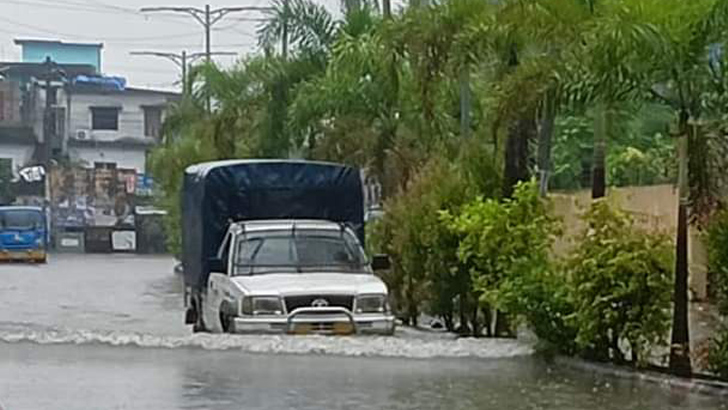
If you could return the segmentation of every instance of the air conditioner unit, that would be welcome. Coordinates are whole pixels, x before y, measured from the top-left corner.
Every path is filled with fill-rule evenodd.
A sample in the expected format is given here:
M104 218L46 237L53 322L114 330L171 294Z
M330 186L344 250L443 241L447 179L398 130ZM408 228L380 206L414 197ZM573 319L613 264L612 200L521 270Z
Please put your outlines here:
M87 140L91 139L91 135L90 130L77 130L76 133L76 139L81 140Z

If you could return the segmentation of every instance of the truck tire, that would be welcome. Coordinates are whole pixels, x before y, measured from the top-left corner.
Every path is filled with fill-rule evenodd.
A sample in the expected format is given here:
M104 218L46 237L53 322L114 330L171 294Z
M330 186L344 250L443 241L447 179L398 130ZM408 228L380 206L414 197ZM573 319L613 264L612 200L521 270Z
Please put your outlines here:
M194 308L196 312L196 320L193 326L193 333L208 332L204 320L204 315L202 309L202 305L197 298L194 302Z
M224 312L220 311L220 320L223 334L224 333L234 333L234 318L228 314Z

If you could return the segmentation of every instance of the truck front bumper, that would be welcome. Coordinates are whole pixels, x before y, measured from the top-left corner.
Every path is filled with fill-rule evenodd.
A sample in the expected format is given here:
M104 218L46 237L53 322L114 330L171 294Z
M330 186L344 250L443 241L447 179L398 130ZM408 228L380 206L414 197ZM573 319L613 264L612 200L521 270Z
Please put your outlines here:
M273 333L278 334L282 333L297 334L369 334L390 335L394 333L395 323L394 316L383 314L352 314L349 310L342 308L301 308L295 310L286 316L254 317L234 317L234 333Z

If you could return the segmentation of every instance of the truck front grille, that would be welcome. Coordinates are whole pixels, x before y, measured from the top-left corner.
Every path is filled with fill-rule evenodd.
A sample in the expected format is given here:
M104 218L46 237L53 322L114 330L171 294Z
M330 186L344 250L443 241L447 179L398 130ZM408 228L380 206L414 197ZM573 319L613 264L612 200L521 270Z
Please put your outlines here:
M314 307L315 303L313 302L322 301L326 301L326 306L331 307L342 307L352 311L353 307L354 296L348 295L301 295L299 296L288 296L284 298L287 310L289 313L296 309L304 307Z

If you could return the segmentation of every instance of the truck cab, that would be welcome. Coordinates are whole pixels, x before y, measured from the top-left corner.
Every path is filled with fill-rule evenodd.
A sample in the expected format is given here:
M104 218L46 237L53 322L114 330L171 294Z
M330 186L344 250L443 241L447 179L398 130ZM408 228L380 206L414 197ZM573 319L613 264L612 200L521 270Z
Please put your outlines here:
M367 257L353 230L344 224L317 220L266 220L235 223L230 226L216 258L210 262L211 268L203 309L203 319L207 330L218 332L243 333L312 333L335 334L368 333L388 335L394 333L394 320L389 303L386 285L373 273L372 262ZM386 268L387 262L384 257L375 257L374 268Z

